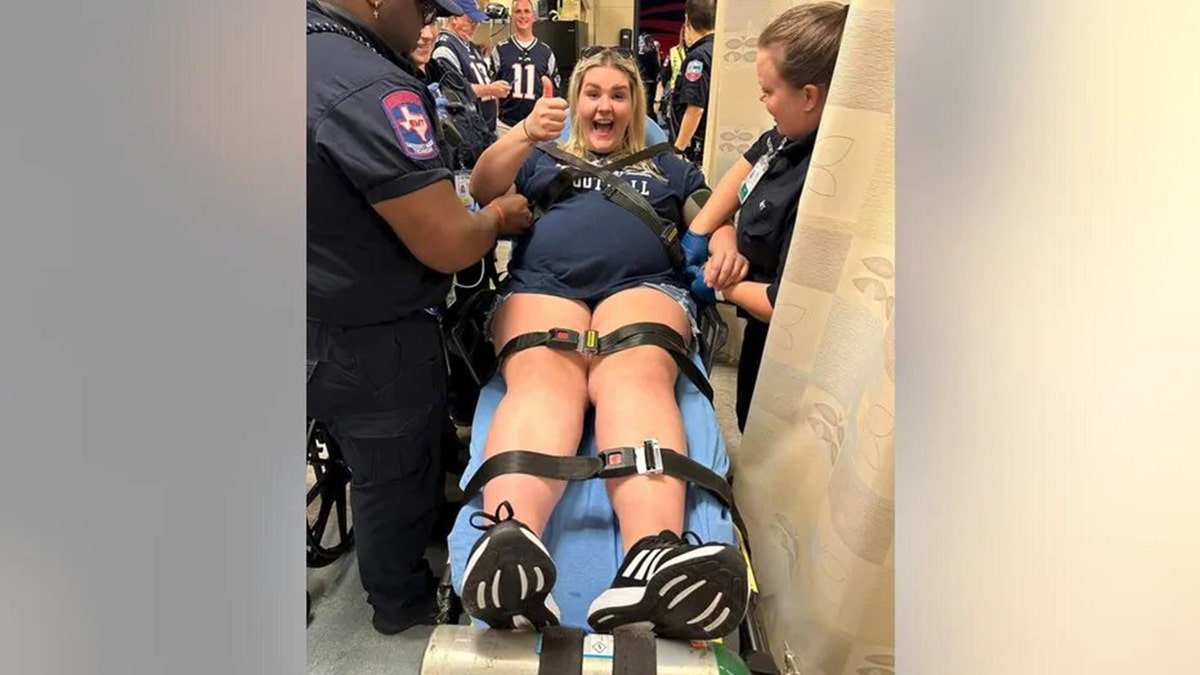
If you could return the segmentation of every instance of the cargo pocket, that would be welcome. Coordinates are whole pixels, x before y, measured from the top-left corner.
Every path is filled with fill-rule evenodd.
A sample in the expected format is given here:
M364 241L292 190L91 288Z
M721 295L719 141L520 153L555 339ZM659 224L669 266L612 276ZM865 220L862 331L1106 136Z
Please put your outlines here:
M343 439L343 449L353 474L353 484L360 487L389 483L410 476L423 474L433 466L433 455L438 445L432 441L431 423L432 405L417 405L397 409L366 413L342 414L336 416L334 422L339 436Z

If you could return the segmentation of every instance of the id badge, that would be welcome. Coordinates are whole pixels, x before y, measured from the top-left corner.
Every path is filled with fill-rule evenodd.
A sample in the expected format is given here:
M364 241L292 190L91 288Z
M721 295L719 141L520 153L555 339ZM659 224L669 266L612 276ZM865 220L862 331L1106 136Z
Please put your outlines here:
M470 176L470 172L464 171L457 171L454 175L456 192L461 202L469 211L474 212L478 211L478 205L471 196L469 190Z
M739 203L744 204L748 197L753 191L768 169L772 156L770 155L763 155L758 159L751 172L742 183L738 191Z

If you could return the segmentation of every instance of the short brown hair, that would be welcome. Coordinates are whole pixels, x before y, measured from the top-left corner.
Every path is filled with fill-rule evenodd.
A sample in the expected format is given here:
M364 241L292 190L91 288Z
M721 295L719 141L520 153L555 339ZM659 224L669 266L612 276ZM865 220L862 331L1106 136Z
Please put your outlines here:
M849 7L837 2L815 2L796 6L786 11L771 22L760 35L757 46L761 49L779 47L780 51L776 61L776 66L782 79L794 88L799 89L809 84L828 87L832 78Z
M692 28L698 32L705 33L714 31L716 18L716 0L686 0L685 7L685 15L687 22L691 24Z

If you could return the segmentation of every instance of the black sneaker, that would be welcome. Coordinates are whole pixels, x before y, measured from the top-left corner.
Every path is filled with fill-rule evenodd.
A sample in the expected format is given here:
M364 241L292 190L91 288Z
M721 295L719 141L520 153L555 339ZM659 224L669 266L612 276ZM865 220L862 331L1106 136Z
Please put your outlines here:
M467 613L494 628L540 628L559 625L561 614L550 593L556 581L556 568L546 548L533 531L514 518L510 502L501 502L494 516L483 512L477 512L471 516L471 525L485 532L472 548L464 572L462 603ZM486 525L475 524L476 517L491 522ZM500 516L506 509L508 515Z
M696 544L689 543L667 529L658 535L643 537L628 551L611 587L594 600L589 609L588 622L597 633L609 633L618 626L637 623L651 624L658 637L681 640L711 640L729 635L744 618L750 593L746 562L736 547L716 543L704 544L693 534Z
M372 625L377 632L383 635L394 635L419 625L434 625L436 621L436 606L431 598L425 598L415 605L410 612L398 617L386 617L377 610L372 615Z

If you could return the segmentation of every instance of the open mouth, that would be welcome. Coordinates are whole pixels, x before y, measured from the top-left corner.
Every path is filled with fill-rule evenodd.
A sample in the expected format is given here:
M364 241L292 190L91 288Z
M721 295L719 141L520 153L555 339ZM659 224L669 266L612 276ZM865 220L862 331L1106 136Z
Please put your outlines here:
M615 124L613 120L606 120L596 119L592 121L592 129L598 134L605 136L611 135L613 131Z

